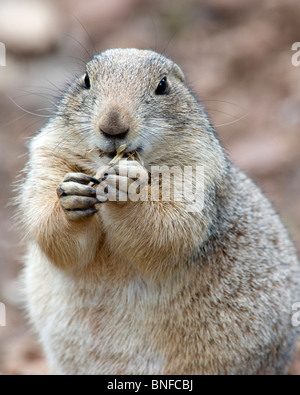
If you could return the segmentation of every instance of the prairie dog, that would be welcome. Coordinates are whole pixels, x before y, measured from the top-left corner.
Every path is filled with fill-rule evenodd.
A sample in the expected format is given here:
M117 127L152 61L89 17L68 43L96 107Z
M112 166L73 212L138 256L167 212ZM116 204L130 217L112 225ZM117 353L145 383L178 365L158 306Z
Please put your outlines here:
M73 82L59 104L56 114L31 143L26 175L19 198L19 207L28 244L28 252L23 276L29 314L43 346L51 371L56 374L286 374L291 360L297 331L292 325L292 305L299 300L299 264L295 250L283 225L268 200L254 183L228 159L204 110L186 85L184 74L174 62L152 51L132 49L112 49L95 56L86 66L86 74ZM150 174L152 166L204 166L204 206L198 213L186 210L187 201L155 201L150 197L145 201L104 201L94 185L107 187L115 183L121 194L121 170L136 167L141 175ZM121 145L126 145L126 153L138 153L139 159L122 159L113 166L107 165Z

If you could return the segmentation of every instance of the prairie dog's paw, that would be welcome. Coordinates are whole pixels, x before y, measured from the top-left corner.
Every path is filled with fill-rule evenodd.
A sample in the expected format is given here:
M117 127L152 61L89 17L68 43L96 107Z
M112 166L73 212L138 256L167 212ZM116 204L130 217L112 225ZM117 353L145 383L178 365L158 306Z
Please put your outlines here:
M107 168L102 169L98 172L96 177L101 181L97 188L97 196L99 200L107 199L107 201L121 202L144 200L148 192L147 185L148 187L148 172L140 163L134 160L122 159L119 162Z
M97 198L95 189L89 185L92 181L93 184L99 184L99 181L82 173L68 173L57 188L57 193L61 206L64 210L68 218L72 220L77 220L89 218L99 211L95 208L95 204L100 202Z

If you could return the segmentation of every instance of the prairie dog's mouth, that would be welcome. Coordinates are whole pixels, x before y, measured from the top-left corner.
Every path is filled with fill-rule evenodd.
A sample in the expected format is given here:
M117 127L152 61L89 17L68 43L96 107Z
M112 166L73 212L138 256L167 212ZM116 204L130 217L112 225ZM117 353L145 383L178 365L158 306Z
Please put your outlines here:
M103 151L100 150L100 157L104 157L109 160L110 160L109 164L113 164L117 162L124 157L124 158L128 159L137 160L141 162L142 163L143 162L140 155L139 151L141 151L139 149L133 150L131 151L129 147L128 148L126 144L124 144L119 147L118 147L116 151L107 152Z
M104 156L108 158L109 159L113 159L117 154L117 152L116 151L112 152L102 152L104 151L100 152L100 156Z
M103 152L102 154L100 150L100 156L104 155L103 154L109 158L112 159L120 157L121 159L124 156L127 146L128 145L124 144L120 146L116 149L116 150L108 152Z

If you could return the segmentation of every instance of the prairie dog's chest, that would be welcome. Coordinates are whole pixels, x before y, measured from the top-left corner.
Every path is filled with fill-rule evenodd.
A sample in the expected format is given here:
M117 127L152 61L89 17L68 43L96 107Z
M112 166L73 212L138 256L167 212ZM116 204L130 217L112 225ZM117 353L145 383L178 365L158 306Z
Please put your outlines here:
M157 373L163 371L165 363L164 358L157 343L157 335L160 331L159 324L162 308L160 304L160 293L152 287L148 287L139 279L126 284L113 284L105 278L98 282L75 281L52 269L47 272L36 271L27 269L27 285L33 318L39 332L51 365L55 367L56 373L85 373L94 374L117 373L121 374L125 372L129 374L148 372ZM42 280L46 287L35 288L35 284L41 283Z

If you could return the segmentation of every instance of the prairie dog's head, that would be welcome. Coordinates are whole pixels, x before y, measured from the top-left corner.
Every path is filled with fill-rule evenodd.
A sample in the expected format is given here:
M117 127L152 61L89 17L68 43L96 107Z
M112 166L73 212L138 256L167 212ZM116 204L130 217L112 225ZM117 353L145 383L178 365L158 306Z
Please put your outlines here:
M86 73L72 84L61 104L59 114L63 119L65 125L72 128L84 150L98 150L109 158L114 156L117 148L123 144L127 145L126 152L132 152L137 151L145 163L150 165L163 163L171 165L184 163L183 153L187 161L196 156L204 145L211 145L209 141L213 136L208 137L205 132L211 127L202 109L185 84L185 79L182 71L175 63L163 56L149 50L125 49L111 49L96 56L86 65Z

